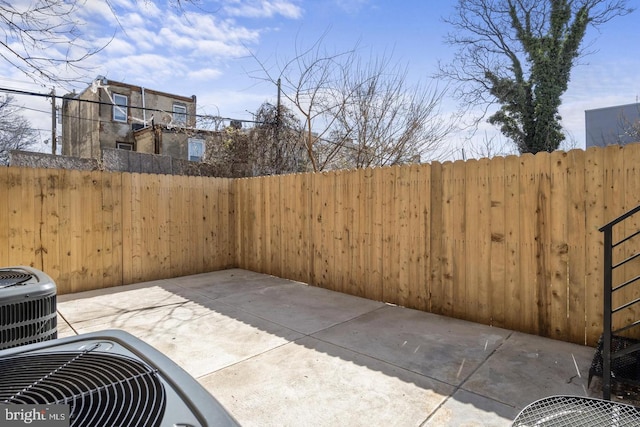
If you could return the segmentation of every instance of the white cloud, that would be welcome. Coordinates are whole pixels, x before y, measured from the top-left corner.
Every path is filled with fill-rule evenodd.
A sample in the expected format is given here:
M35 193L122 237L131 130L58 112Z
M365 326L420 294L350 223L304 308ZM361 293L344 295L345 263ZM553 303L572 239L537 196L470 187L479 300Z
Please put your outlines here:
M335 0L335 2L339 8L343 10L348 13L354 13L358 12L370 3L370 0Z
M214 80L220 77L223 73L221 70L213 68L204 68L188 72L187 78L191 80L202 81L209 81Z
M292 1L282 0L255 0L249 1L245 0L241 1L236 0L229 3L233 4L225 7L223 11L231 16L253 18L271 18L277 15L291 19L299 19L302 15L302 9Z
M170 91L171 89L166 89L168 84L177 79L183 79L188 72L188 68L187 64L170 57L160 54L144 54L121 57L119 58L113 58L104 64L100 73L106 76L110 79L143 86L155 89Z
M115 38L113 40L109 39L98 39L97 41L101 46L105 46L104 50L108 55L119 56L127 56L135 54L136 50L134 46L126 40Z

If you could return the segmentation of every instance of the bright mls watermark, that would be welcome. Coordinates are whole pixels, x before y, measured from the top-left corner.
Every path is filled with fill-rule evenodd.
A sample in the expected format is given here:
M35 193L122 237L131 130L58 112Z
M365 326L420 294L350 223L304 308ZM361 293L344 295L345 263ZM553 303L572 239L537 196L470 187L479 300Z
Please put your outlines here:
M35 427L69 427L70 423L69 417L70 409L70 405L38 405L16 404L0 404L0 427L32 426Z

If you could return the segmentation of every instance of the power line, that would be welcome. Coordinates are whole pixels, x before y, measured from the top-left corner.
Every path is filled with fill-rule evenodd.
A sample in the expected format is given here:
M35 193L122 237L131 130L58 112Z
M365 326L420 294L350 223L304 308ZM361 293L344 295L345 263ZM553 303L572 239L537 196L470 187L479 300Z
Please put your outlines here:
M13 94L47 98L52 98L70 101L74 101L100 105L114 106L116 104L109 102L72 98L65 96L52 95L51 93L42 93L22 90L0 87L0 92ZM199 118L205 118L226 121L234 121L246 123L261 124L265 123L253 120L237 119L226 117L208 115L194 114L194 117ZM168 114L172 114L163 110L143 107L127 106L128 108L153 112L158 112Z

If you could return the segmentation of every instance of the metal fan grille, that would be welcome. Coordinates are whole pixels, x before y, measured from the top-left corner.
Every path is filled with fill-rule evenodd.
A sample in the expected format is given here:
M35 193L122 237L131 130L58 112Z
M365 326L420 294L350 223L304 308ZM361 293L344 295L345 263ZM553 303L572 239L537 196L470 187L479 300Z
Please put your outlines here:
M25 282L29 280L33 277L32 274L27 273L19 271L11 270L0 270L0 288L8 287L18 285Z
M634 427L640 425L640 409L633 406L599 399L570 396L552 396L532 403L522 410L513 423L513 427L531 427L535 426L554 427L588 427L599 426Z
M82 352L47 352L25 355L19 355L0 360L0 402L22 404L70 404L71 426L100 426L160 426L166 407L166 396L164 388L155 370L141 362L125 356L99 352L90 350Z
M2 304L0 300L0 350L8 348L57 338L57 328L56 295L37 297L23 301L12 303Z

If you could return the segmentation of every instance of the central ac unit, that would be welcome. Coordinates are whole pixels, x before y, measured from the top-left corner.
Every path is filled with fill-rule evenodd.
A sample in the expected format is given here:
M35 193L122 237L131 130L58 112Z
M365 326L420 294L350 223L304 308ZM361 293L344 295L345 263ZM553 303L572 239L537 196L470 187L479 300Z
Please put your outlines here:
M49 276L40 270L23 266L0 268L0 349L8 348L57 338L56 286Z
M41 405L68 404L70 411L70 425L74 427L126 426L155 427L238 426L237 422L197 381L162 353L135 337L123 331L108 330L28 345L0 351L0 403Z

